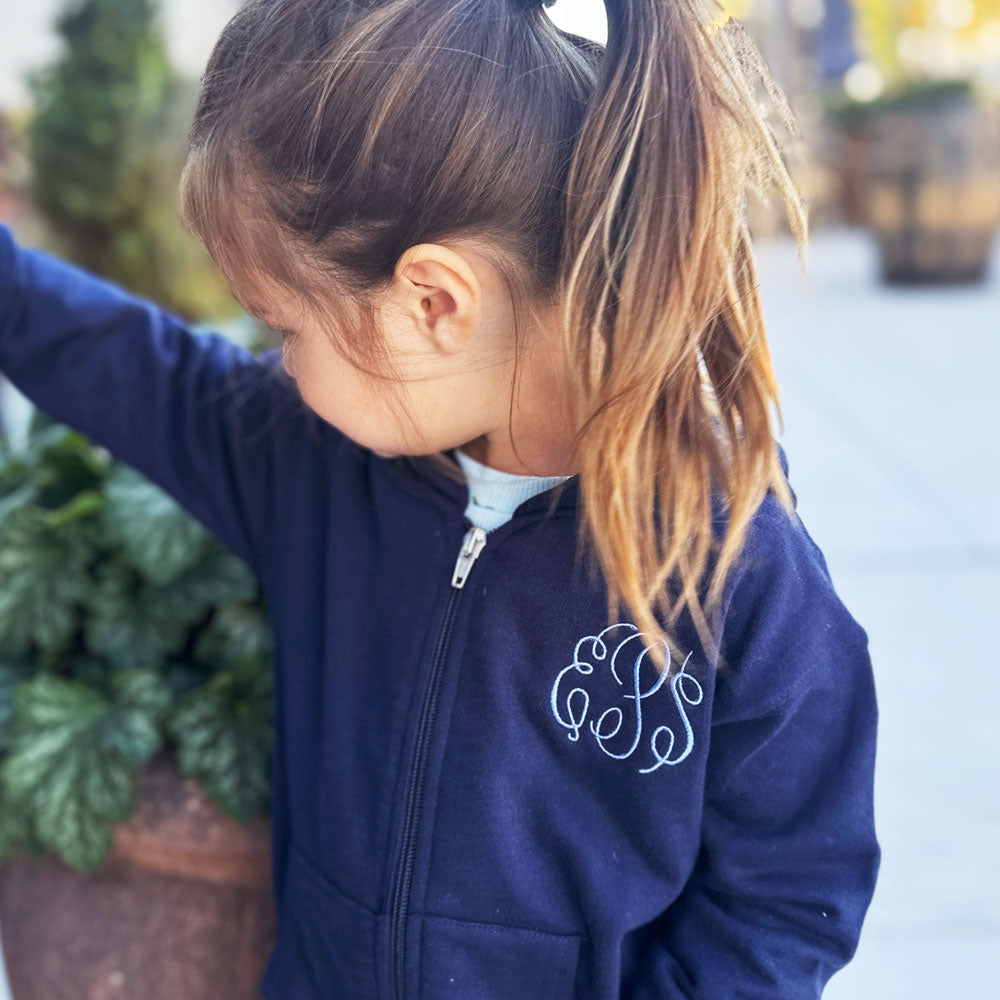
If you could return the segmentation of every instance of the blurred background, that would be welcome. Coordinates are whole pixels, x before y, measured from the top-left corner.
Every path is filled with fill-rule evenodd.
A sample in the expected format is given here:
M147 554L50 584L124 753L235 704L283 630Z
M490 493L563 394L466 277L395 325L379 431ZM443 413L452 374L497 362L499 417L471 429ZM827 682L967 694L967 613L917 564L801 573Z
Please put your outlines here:
M825 995L837 1000L1000 996L1000 728L994 718L1000 692L992 624L1000 599L1000 410L995 383L1000 357L1000 0L728 0L724 8L749 27L798 119L802 137L794 140L770 112L809 210L811 235L804 272L779 205L754 197L749 209L775 366L782 393L783 442L802 520L824 553L840 597L869 634L882 712L875 809L884 854L880 879L855 960L832 979ZM238 5L234 0L38 0L6 5L0 39L0 217L23 243L44 246L249 345L268 346L268 333L241 311L211 260L177 222L177 185L200 73L216 36ZM559 26L604 42L604 6L597 0L559 0L546 12ZM0 434L23 436L28 405L0 378Z

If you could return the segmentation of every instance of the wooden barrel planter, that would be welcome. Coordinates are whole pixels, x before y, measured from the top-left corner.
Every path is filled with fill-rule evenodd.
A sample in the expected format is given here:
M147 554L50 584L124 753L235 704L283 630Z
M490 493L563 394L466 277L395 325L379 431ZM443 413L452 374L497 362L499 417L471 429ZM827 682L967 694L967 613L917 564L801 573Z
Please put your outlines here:
M868 166L864 215L878 238L883 281L889 283L948 283L981 281L985 275L1000 218L1000 116L996 108L980 106L970 95L959 93L921 105L883 109L866 124Z
M14 1000L245 1000L259 997L257 986L274 943L275 929L270 871L270 817L260 816L245 825L224 815L204 794L195 780L181 776L173 756L161 752L137 773L136 806L128 820L116 826L113 846L102 866L89 874L73 869L53 855L16 854L0 864L0 919L4 956Z

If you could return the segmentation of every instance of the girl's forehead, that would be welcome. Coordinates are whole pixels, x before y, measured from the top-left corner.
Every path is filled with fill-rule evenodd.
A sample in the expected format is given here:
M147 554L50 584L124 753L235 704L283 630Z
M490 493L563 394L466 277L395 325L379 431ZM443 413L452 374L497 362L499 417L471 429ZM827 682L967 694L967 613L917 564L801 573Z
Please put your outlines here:
M234 296L247 312L267 322L273 320L285 311L287 296L274 283L263 280L258 280L253 287L240 287L230 279L229 284Z
M234 296L248 313L259 318L272 327L281 327L297 323L310 322L313 318L313 311L305 294L292 289L263 273L255 270L234 275L223 272Z

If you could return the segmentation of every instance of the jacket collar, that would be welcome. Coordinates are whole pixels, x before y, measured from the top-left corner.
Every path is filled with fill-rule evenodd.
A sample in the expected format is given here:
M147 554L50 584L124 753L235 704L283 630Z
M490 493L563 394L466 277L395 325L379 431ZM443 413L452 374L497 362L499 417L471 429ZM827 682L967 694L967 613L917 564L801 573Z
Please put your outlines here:
M391 459L383 459L371 452L371 461L377 463L403 487L438 506L464 512L469 500L469 489L467 484L452 479L426 456L407 456ZM529 497L515 508L512 518L544 514L548 511L574 510L579 504L579 475L576 474L546 490ZM444 453L459 467L454 454L455 449L449 449Z
M400 486L446 512L459 516L463 516L469 500L469 488L467 484L450 478L425 456L411 456L392 459L382 459L367 449L363 449L370 459ZM539 517L549 512L575 512L580 503L579 494L580 476L576 474L550 488L523 501L514 511L511 521L526 517ZM712 523L723 534L728 520L728 506L714 485L711 491ZM788 459L783 445L776 441L779 463L788 482ZM654 500L655 517L660 517L660 501L658 493ZM453 448L444 452L458 465ZM792 490L793 503L797 504L796 493Z

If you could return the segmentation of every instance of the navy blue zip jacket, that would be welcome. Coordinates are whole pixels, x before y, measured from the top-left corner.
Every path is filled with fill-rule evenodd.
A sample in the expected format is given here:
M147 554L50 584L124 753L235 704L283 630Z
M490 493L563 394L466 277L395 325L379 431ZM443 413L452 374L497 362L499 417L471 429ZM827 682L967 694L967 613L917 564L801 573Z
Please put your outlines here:
M871 806L877 713L867 635L836 595L823 557L799 519L789 521L771 493L760 507L726 597L721 640L732 670L716 675L686 617L675 635L687 658L666 682L644 654L644 637L628 620L608 624L605 582L574 565L578 478L522 502L509 522L486 534L465 521L468 489L427 462L381 459L322 420L305 405L274 351L255 356L216 333L193 331L172 314L42 250L19 247L0 226L0 370L50 417L75 427L159 484L256 572L271 614L276 646L273 877L279 933L260 985L268 1000L803 1000L819 995L828 977L853 956L880 862Z

